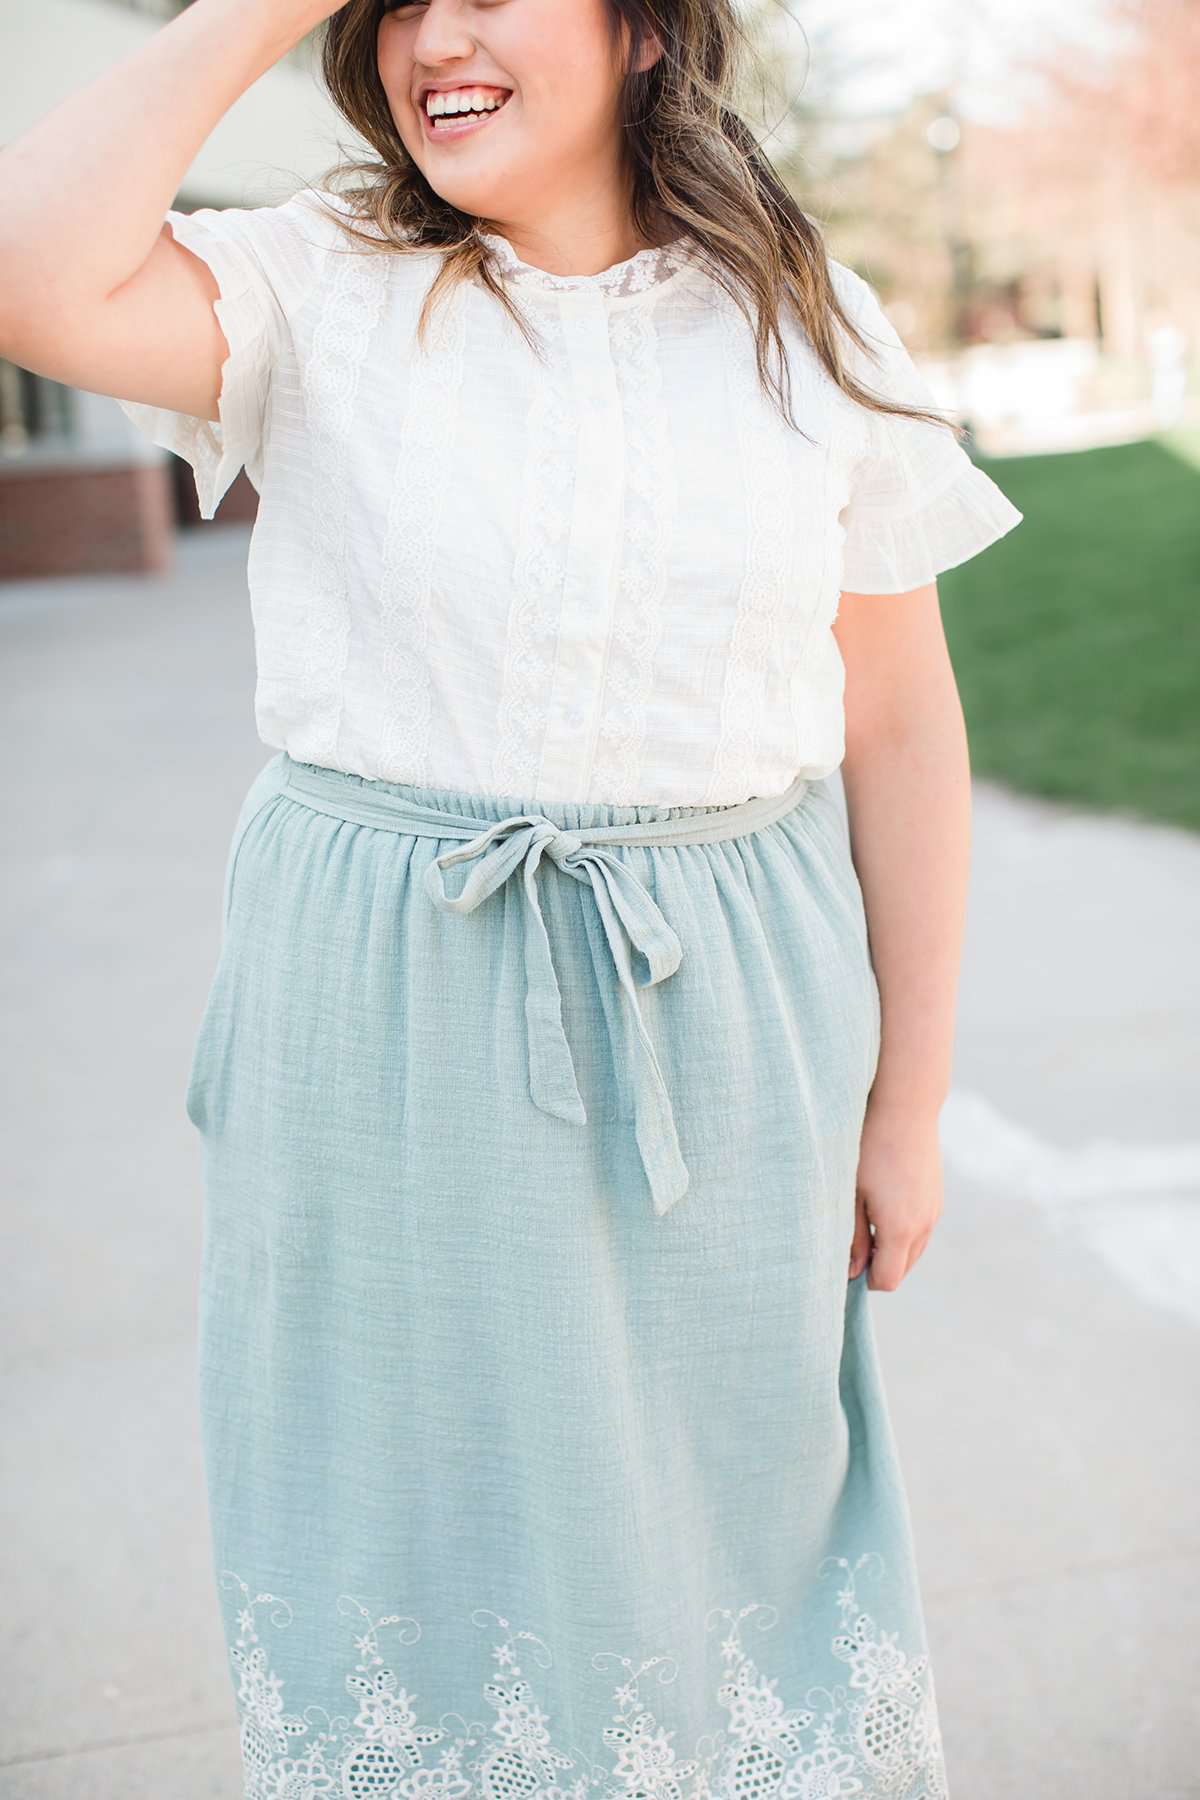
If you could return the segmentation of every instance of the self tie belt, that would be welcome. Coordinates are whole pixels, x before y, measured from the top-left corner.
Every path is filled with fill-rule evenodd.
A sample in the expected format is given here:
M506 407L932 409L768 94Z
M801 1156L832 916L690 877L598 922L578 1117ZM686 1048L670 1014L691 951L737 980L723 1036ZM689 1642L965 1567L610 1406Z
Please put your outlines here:
M284 789L306 804L339 817L403 832L469 840L437 856L425 869L424 889L438 906L449 913L469 914L521 869L524 897L525 1009L530 1097L541 1111L571 1123L588 1123L563 1022L561 994L538 892L539 867L545 857L558 870L590 888L601 919L617 978L631 1015L637 1046L633 1083L635 1136L657 1215L664 1215L687 1190L690 1176L681 1154L673 1110L656 1051L638 1003L638 989L663 981L678 969L683 955L680 941L653 897L628 864L603 846L609 843L652 845L717 841L775 821L796 806L811 783L799 777L782 793L660 819L568 830L541 813L514 814L491 823L437 808L333 770L297 762L280 752ZM476 861L457 894L447 893L443 874L456 863ZM647 974L639 981L631 951L644 958Z
M513 815L494 824L462 847L440 854L425 870L425 886L438 905L451 912L469 913L519 868L523 870L527 1017L530 1096L542 1111L580 1125L588 1120L562 1021L561 995L538 895L537 870L544 854L567 875L592 887L620 985L629 999L643 1067L635 1076L635 1133L657 1213L662 1214L687 1190L689 1176L680 1153L673 1111L654 1046L648 1035L637 998L637 985L653 985L676 971L682 958L682 945L647 889L624 862L604 849L538 815ZM446 894L442 872L457 862L482 858L455 897ZM631 964L630 944L645 958L649 973L639 984Z

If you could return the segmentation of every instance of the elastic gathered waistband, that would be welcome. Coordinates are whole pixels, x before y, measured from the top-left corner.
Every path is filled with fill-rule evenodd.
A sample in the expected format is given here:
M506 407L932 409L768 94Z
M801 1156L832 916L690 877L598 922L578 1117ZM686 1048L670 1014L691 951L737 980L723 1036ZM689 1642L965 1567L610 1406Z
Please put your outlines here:
M532 802L516 796L494 796L377 780L295 759L282 750L276 760L282 790L311 807L354 822L432 837L471 837L501 821L538 820L590 843L656 844L713 842L736 837L776 821L798 806L813 784L800 776L778 794L715 805L672 805L566 801Z
M682 942L629 860L613 853L616 845L698 844L736 838L778 821L800 804L813 784L800 776L781 793L716 807L619 807L593 803L541 805L384 783L295 760L284 750L263 773L272 791L340 820L441 840L462 840L426 862L421 879L429 899L448 914L469 914L513 878L523 896L529 1098L542 1112L572 1124L588 1122L563 1024L561 992L538 892L541 865L582 884L592 896L633 1029L636 1066L632 1073L635 1134L655 1211L660 1217L673 1207L690 1185L663 1072L638 1001L638 990L666 980L679 968ZM461 864L465 878L456 893L446 889L446 874Z

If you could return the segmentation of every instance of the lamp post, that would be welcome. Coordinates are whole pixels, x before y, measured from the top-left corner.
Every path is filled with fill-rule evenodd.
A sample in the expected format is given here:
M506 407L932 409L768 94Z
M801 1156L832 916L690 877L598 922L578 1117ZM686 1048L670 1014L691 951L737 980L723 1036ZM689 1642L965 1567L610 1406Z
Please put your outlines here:
M965 229L963 199L958 153L961 143L961 126L951 101L946 101L941 111L927 122L925 137L936 158L942 231L950 267L952 306L951 330L955 344L963 344L968 334L970 305L973 283L972 248Z

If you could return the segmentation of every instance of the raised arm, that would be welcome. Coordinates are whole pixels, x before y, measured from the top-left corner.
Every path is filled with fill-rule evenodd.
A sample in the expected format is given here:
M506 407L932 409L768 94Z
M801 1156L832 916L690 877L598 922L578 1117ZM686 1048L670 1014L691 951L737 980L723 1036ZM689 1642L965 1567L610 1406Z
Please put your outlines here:
M0 354L34 372L80 388L217 419L221 372L229 348L212 307L218 287L206 263L176 241L164 219L187 170L210 133L236 100L312 29L340 8L339 0L197 0L129 55L61 102L35 125L0 151Z

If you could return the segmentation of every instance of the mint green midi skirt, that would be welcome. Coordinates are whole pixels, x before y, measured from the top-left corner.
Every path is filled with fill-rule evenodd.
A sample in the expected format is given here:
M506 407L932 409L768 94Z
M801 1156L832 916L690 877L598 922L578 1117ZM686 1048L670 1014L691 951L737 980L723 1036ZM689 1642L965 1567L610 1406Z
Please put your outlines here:
M908 1507L873 1342L866 1274L848 1281L859 1139L880 1045L880 1000L842 811L826 781L726 807L547 803L382 782L297 761L281 750L259 772L241 806L225 868L222 945L193 1050L185 1108L202 1141L205 1208L199 1299L199 1396L217 1592L230 1654L247 1800L583 1800L588 1793L646 1800L943 1800L946 1782Z

